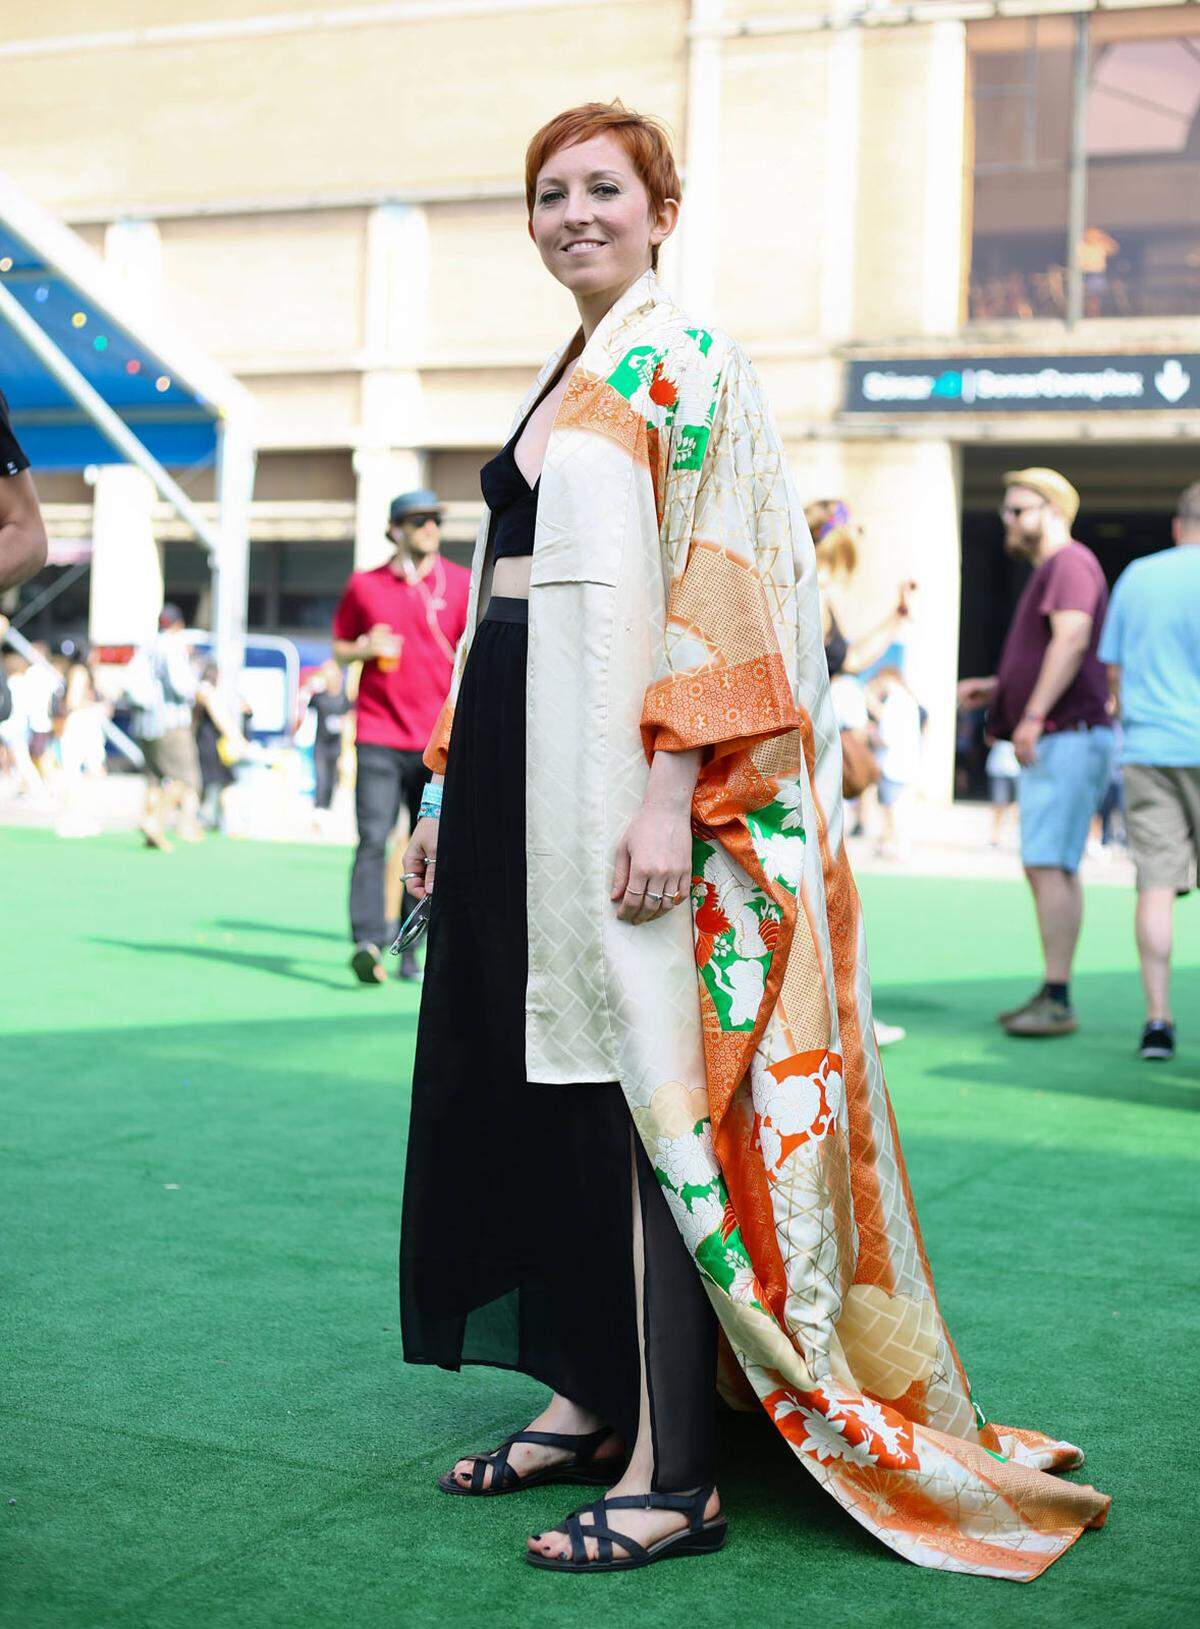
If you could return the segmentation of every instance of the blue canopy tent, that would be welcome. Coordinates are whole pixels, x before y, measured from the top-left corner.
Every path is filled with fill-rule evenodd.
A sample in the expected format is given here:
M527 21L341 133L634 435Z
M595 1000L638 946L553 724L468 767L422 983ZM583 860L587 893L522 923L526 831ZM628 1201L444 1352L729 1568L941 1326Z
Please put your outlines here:
M249 509L255 470L252 402L242 386L175 332L142 314L102 261L72 231L34 203L0 171L0 386L7 397L14 427L34 469L64 471L124 461L138 466L191 528L208 553L213 573L213 635L224 680L231 683L242 663L246 623ZM169 467L215 464L217 507L215 526L198 508L169 473Z

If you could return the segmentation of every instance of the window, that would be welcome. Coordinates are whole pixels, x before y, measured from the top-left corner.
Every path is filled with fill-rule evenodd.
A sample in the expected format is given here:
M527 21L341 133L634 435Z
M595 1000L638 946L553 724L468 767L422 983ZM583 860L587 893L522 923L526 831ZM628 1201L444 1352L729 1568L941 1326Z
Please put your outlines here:
M1086 217L1080 252L1084 315L1093 317L1190 315L1200 313L1200 19L1172 13L1152 13L1170 21L1171 35L1147 35L1147 16L1109 15L1093 19L1086 111Z
M1074 20L1069 17L1029 17L982 24L969 31L974 121L974 203L969 311L972 318L1066 317L1071 123L1071 80L1075 38Z
M971 71L974 193L969 315L974 319L1178 316L1200 314L1200 19L1176 8L1158 10L1005 20L971 25L968 32Z

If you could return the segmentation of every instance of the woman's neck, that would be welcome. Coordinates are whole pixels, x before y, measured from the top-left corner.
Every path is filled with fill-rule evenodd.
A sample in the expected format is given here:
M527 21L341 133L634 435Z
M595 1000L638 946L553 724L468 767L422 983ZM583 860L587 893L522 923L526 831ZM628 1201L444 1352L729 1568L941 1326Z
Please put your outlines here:
M575 295L580 316L584 344L589 342L593 334L608 313L632 286L644 276L651 268L649 264L626 283L615 290L604 290L591 295Z

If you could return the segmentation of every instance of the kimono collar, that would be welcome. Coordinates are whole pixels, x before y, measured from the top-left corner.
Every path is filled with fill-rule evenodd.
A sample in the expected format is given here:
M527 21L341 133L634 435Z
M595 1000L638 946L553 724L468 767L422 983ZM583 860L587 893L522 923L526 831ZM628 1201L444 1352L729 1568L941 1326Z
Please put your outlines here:
M594 373L608 371L601 365L601 358L606 355L613 339L633 317L640 315L665 301L664 292L653 269L648 269L619 298L604 316L579 354L579 367ZM582 327L559 355L566 356L582 344Z

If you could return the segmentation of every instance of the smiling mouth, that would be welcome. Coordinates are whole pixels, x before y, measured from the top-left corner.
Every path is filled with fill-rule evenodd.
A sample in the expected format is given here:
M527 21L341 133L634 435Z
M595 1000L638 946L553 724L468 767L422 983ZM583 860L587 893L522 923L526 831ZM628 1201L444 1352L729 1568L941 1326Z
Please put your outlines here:
M563 252L570 254L585 250L597 249L606 246L601 240L575 240L563 246Z

